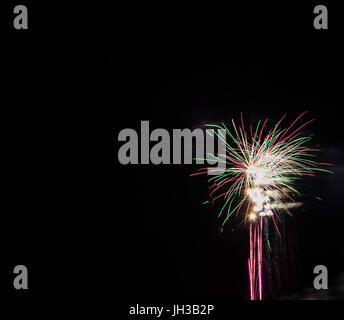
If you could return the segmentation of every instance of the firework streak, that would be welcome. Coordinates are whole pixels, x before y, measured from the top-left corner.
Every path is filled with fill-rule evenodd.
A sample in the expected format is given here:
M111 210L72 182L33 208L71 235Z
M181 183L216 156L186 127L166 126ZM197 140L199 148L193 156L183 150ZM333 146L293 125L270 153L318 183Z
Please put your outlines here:
M237 126L232 118L232 132L222 121L221 125L205 125L214 130L207 130L208 134L215 135L225 143L225 150L219 150L218 155L207 155L226 164L226 169L207 180L211 183L210 192L211 204L220 198L223 202L218 217L222 216L226 212L220 231L233 213L242 215L244 223L249 224L250 248L248 263L250 286L250 300L263 300L263 280L262 276L263 242L264 223L271 219L275 226L279 236L278 223L281 222L279 215L285 213L292 215L289 209L299 204L293 197L301 194L294 188L295 182L305 176L314 176L317 171L332 172L318 167L322 165L331 165L327 163L318 163L312 159L316 156L312 153L321 150L307 147L311 137L302 135L301 129L316 119L297 125L300 119L307 111L305 111L285 129L281 129L280 125L285 115L267 132L267 119L261 124L260 120L254 129L250 124L248 134L245 129L243 117L241 113L241 125ZM205 167L190 176L199 175L218 170L218 168ZM228 143L226 138L230 138Z

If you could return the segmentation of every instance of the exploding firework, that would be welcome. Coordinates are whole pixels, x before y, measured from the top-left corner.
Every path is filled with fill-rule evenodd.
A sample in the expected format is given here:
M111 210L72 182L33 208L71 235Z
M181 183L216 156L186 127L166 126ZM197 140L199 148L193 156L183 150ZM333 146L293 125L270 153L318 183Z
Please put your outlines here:
M312 119L300 125L295 125L306 112L305 111L285 129L280 127L285 115L266 133L267 119L263 122L259 121L255 128L250 124L248 133L245 129L243 117L241 113L241 125L237 126L232 118L232 132L222 121L221 125L205 125L210 128L218 130L219 134L214 130L206 132L215 135L224 142L225 149L216 156L211 155L215 160L226 163L226 168L216 175L211 177L208 182L212 183L210 187L210 196L212 204L219 199L223 201L218 216L221 217L226 211L221 230L232 214L241 215L245 224L249 224L250 244L250 252L248 262L250 281L250 296L252 300L263 298L262 286L262 264L264 223L270 218L273 222L280 237L277 223L281 222L280 215L284 213L291 215L290 208L300 205L293 197L300 194L295 187L296 181L305 176L314 176L317 171L332 172L318 167L329 163L319 163L313 160L315 152L321 150L312 148L307 145L311 138L310 136L304 136L301 129L316 119ZM218 168L200 168L197 173L191 174L193 176L218 171Z

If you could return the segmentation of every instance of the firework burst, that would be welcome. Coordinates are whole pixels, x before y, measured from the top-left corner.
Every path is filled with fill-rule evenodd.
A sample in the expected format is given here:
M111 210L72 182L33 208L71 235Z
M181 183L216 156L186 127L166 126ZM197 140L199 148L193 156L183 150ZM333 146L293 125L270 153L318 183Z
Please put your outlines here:
M313 160L318 149L310 148L307 144L311 140L311 136L304 136L301 129L313 121L312 119L300 125L296 125L300 119L307 111L305 111L285 129L280 127L285 115L267 132L267 118L262 124L260 120L254 129L251 124L246 132L243 117L241 113L241 125L237 126L232 118L232 131L223 123L219 125L205 125L210 128L223 130L211 131L224 142L225 149L216 156L210 154L216 161L225 163L227 168L207 181L211 183L210 190L211 203L221 199L223 203L219 212L219 217L225 213L221 229L234 212L237 216L241 213L244 223L249 224L250 242L250 256L248 261L250 280L250 293L251 299L262 299L262 258L263 246L262 241L263 225L269 217L273 222L279 235L278 225L279 215L285 213L292 215L289 209L298 205L293 196L300 194L294 186L297 180L305 176L314 176L317 171L331 172L318 167L329 163L319 163ZM200 168L197 173L191 174L191 176L199 175L218 170L217 168Z

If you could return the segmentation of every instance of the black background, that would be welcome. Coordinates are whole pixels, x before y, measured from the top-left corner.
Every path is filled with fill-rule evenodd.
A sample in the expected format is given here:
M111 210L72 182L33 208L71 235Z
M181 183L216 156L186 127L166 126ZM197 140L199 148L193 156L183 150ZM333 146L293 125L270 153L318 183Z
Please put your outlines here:
M230 225L221 235L214 209L200 205L207 197L206 177L189 178L189 174L198 168L194 165L120 165L116 156L120 145L117 139L119 131L124 128L139 129L141 120L149 120L151 128L195 128L202 123L239 117L241 110L248 121L268 117L275 122L286 112L289 123L304 110L309 110L306 119L317 118L310 128L315 134L314 139L324 150L320 158L334 164L335 175L323 175L305 183L307 211L288 223L298 229L300 288L312 286L313 267L319 263L328 266L331 278L343 271L342 204L343 191L342 92L343 61L341 11L334 5L329 6L329 30L314 30L313 25L313 4L305 5L285 3L279 6L266 4L237 6L233 2L224 7L196 6L192 7L144 5L112 6L105 3L82 4L68 7L61 4L27 3L29 14L29 30L14 30L12 26L12 4L5 5L3 11L8 13L1 26L6 34L3 39L5 51L2 120L6 183L4 197L8 205L2 214L2 225L6 258L3 265L6 293L12 297L27 296L116 298L124 303L188 301L223 301L233 299L247 299L247 235L244 228L232 233ZM13 267L22 263L29 268L29 290L19 292L13 289ZM320 196L324 201L318 202L313 196Z

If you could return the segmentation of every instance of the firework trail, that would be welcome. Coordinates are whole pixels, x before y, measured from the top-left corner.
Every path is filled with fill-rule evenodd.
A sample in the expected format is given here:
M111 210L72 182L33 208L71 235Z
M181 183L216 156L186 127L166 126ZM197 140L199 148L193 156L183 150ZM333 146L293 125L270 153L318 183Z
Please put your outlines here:
M208 134L215 135L224 142L225 149L217 155L209 155L217 161L226 163L226 169L207 180L211 183L210 192L211 204L222 198L223 204L217 216L221 217L226 212L221 229L234 212L241 215L245 224L249 224L250 248L248 263L250 286L250 300L263 299L262 261L264 224L268 222L267 218L272 220L279 235L278 224L280 220L279 215L285 213L292 215L289 209L299 205L292 196L301 194L294 188L295 182L305 176L314 176L317 171L332 172L318 167L322 165L331 165L327 163L318 163L312 159L316 156L312 153L321 150L308 147L307 144L312 138L302 134L301 129L316 119L312 119L300 125L299 120L308 111L305 111L285 129L279 127L285 115L266 133L267 119L263 122L259 121L255 128L250 124L248 134L245 128L242 113L241 114L241 125L237 126L232 118L232 132L222 121L221 125L205 125L213 130L207 130ZM217 168L207 167L199 170L190 176L199 175L218 170ZM230 138L228 143L226 137Z

